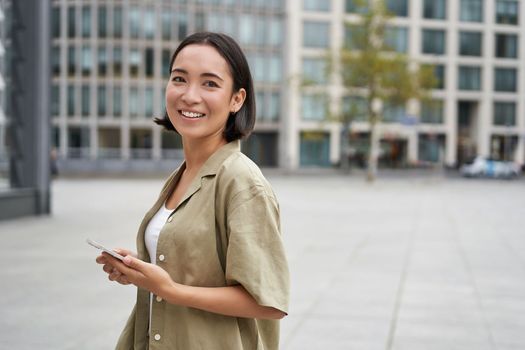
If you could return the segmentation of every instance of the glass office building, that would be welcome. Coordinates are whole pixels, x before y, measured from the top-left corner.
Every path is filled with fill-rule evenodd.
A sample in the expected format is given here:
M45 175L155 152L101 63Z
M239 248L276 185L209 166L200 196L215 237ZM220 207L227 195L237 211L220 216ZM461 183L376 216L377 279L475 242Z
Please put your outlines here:
M243 146L244 151L260 164L266 166L278 166L283 94L286 80L284 53L285 38L284 23L285 8L282 1L213 0L185 1L87 1L53 0L52 5L52 39L51 62L52 82L51 91L52 141L58 152L61 167L66 170L112 170L173 168L173 161L182 159L181 142L179 135L162 131L151 119L164 115L164 93L169 73L169 60L178 43L190 33L205 30L223 32L232 36L242 45L250 64L256 87L257 119L256 131Z
M415 164L440 164L450 166L461 164L476 155L516 161L523 164L525 160L525 55L523 2L514 0L384 0L393 17L387 27L385 39L393 50L407 54L409 58L422 65L432 65L438 82L429 102L410 101L404 108L394 108L384 104L383 121L379 127L381 135L381 166L405 166ZM292 168L304 166L328 166L340 162L342 124L329 121L327 110L335 111L353 108L362 109L363 97L343 87L336 79L331 81L319 76L327 49L337 52L343 45L351 45L360 15L365 9L353 0L303 0L287 2L289 43L287 47L288 67L291 76L307 76L308 86L292 81L285 114L293 120L286 124L288 162ZM369 126L364 117L360 116L352 121L350 137L352 152L357 164L362 164L368 150Z

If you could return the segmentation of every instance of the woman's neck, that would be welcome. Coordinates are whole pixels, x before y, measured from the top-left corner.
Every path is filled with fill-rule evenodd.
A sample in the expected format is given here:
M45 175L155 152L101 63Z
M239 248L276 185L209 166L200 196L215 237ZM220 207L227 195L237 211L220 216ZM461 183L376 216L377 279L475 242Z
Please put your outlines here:
M219 138L210 138L194 140L183 139L183 147L186 165L185 171L190 174L196 174L209 157L216 151L228 142L222 136Z

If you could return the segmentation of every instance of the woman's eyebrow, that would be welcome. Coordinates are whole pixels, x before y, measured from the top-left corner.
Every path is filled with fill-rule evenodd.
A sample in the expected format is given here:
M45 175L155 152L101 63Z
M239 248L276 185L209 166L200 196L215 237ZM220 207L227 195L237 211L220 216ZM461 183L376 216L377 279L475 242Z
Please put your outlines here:
M210 72L206 72L201 74L201 77L211 77L224 81L220 76L215 73ZM184 69L180 68L173 68L171 72L171 73L176 72L180 73L185 74L187 75L188 73L189 72Z

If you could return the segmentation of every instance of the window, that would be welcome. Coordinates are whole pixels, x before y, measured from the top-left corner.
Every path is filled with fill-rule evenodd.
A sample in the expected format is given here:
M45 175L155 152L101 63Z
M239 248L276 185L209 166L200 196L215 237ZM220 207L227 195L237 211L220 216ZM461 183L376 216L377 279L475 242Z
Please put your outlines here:
M483 0L461 0L460 5L460 20L466 22L483 22Z
M342 106L343 114L347 117L352 121L367 121L368 113L368 109L367 102L365 98L361 96L344 96Z
M131 7L128 14L129 18L129 29L130 37L133 38L139 38L140 31L141 15L139 8L135 7Z
M404 119L406 115L406 111L405 106L395 105L386 102L384 103L383 112L383 122L388 123L395 123L400 122Z
M367 43L368 38L363 31L362 27L355 25L349 25L345 25L344 44L346 49L354 50L358 50L364 48ZM388 37L387 40L388 42Z
M107 60L108 62L107 55L107 49L104 47L99 47L98 50L98 72L99 76L106 76L107 72Z
M107 37L107 8L105 7L99 7L98 10L98 37L103 38Z
M170 69L169 65L171 58L171 52L168 50L162 50L162 76L167 80L170 75Z
M458 89L463 90L481 90L481 68L476 66L459 66Z
M255 94L256 103L257 117L261 119L266 119L266 108L265 110L266 105L265 100L265 96L264 92L258 90Z
M482 56L482 34L479 32L460 32L459 38L460 42L459 47L459 54L463 56Z
M122 12L122 8L120 7L115 7L113 10L113 36L116 38L121 38L122 36L123 19Z
M303 9L309 11L330 11L330 1L324 0L303 0Z
M277 46L281 45L283 37L281 20L277 18L271 18L269 22L269 32L267 37L267 41L269 45L273 46Z
M445 87L445 66L443 65L434 65L434 75L436 79L436 89L444 89Z
M240 19L240 40L241 44L253 44L255 41L255 36L254 23L255 21L253 15L243 14Z
M154 101L154 91L152 87L148 87L145 89L144 102L144 107L145 117L148 118L152 117L154 112L153 109L155 108L153 107Z
M220 17L222 17L223 21L223 32L233 37L236 37L237 31L237 23L236 23L238 16L234 16L230 14L221 14Z
M91 74L92 67L93 63L92 56L91 47L87 46L83 46L82 49L81 70L83 76L87 76Z
M91 8L87 6L83 6L82 9L82 37L86 38L91 36Z
M88 85L82 85L81 90L81 112L82 116L89 116L90 112L90 90Z
M196 31L204 31L205 29L205 14L202 12L197 12L195 13L194 26Z
M114 47L113 54L113 74L116 76L120 76L122 73L122 49L119 47Z
M330 160L330 138L329 134L321 132L302 132L300 138L300 166L320 166L327 167L331 165Z
M265 43L265 36L267 31L266 26L266 22L264 18L255 18L255 44L259 46L263 46Z
M76 10L75 7L71 6L72 7L68 7L68 37L70 38L74 38L76 35L76 23L75 14Z
M153 39L155 35L155 16L154 12L152 8L147 8L143 15L143 20L142 18L143 23L144 35L146 39Z
M302 94L302 116L303 120L307 120L320 121L325 118L326 104L326 98L321 95L316 95Z
M327 70L326 63L325 59L321 58L304 58L302 64L302 68L303 80L307 83L321 84L325 84L327 80Z
M60 113L60 96L59 91L60 93L59 86L57 85L53 85L51 91L51 114L54 116L58 116Z
M173 12L166 9L164 9L161 15L162 31L162 39L165 40L171 40L172 32Z
M280 94L278 93L271 93L270 95L270 99L268 109L268 118L273 121L275 121L279 120L279 119L281 104Z
M397 27L387 27L385 31L385 43L388 49L392 49L395 51L402 53L406 53L408 49L408 32L407 28Z
M494 107L493 124L500 126L516 126L516 102L494 102Z
M502 92L515 92L517 89L517 69L513 68L495 68L494 73L494 90Z
M139 50L140 49L132 49L130 50L129 59L129 73L131 77L137 77L139 73L139 71L141 64L141 54Z
M518 1L508 0L497 0L496 3L496 23L500 24L504 24L517 25L518 23Z
M59 76L60 74L61 69L60 58L60 47L56 46L55 45L52 49L51 55L52 71L53 75L55 76Z
M407 17L408 15L408 0L386 0L386 6L387 10L394 14L394 15L402 17Z
M422 44L422 52L426 54L435 54L439 55L441 54L445 54L445 30L423 29Z
M146 48L145 51L145 73L147 77L153 77L154 71L154 53L153 48Z
M184 13L178 13L177 16L177 26L178 40L182 40L187 36L188 32L188 22L187 15Z
M496 34L495 43L495 56L499 58L517 58L518 48L518 36L515 34Z
M121 115L122 111L122 91L120 87L116 86L113 89L113 99L112 97L113 105L113 116L118 117Z
M271 82L272 83L279 83L282 79L282 69L281 58L278 56L270 56L269 61L269 75L267 81Z
M68 116L73 117L76 113L75 108L76 104L75 91L75 86L73 85L68 85L67 90L67 112Z
M207 17L207 25L206 27L208 31L218 32L222 32L222 16L216 13L209 13Z
M59 38L60 36L60 31L61 27L60 25L61 21L60 16L60 8L58 7L54 7L53 6L51 19L52 21L51 26L52 24L52 37L55 38Z
M105 116L106 114L107 109L106 88L104 85L100 85L97 89L97 112L98 116Z
M431 101L425 102L421 104L421 122L427 124L443 124L443 118L444 104L442 100L433 100Z
M348 13L358 13L363 14L367 12L368 10L368 5L362 6L360 1L352 0L346 0L345 3L345 11Z
M424 0L423 15L424 18L431 19L446 19L446 0Z
M134 117L138 116L139 106L139 95L138 88L134 87L131 87L129 91L129 116Z
M330 27L329 23L314 22L304 21L303 40L303 46L306 47L321 48L325 48L329 47L329 37L330 39L329 31Z

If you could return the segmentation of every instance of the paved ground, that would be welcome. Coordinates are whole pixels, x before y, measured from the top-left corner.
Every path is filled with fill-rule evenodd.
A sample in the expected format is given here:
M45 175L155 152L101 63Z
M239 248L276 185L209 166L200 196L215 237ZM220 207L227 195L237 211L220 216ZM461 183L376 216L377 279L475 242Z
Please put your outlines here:
M292 274L291 314L282 322L282 349L434 350L496 350L525 349L525 181L467 180L437 176L409 178L393 176L368 186L360 177L323 176L288 176L273 174L270 178L281 203L285 238ZM134 289L109 283L93 260L97 252L84 242L87 236L113 246L131 247L139 221L154 199L162 183L161 179L60 179L53 184L53 216L45 218L33 218L0 222L0 277L3 285L0 301L0 349L112 349L133 302Z

